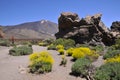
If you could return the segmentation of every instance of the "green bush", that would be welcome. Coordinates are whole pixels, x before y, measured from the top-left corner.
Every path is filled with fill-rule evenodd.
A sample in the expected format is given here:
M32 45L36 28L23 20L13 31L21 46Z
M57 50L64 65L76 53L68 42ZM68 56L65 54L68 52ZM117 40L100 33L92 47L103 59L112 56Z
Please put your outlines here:
M44 40L40 42L39 41L39 46L47 46L51 44L53 44L51 43L55 41L52 39L46 39L48 40Z
M101 66L101 67L97 69L94 75L95 80L120 80L120 63L107 63Z
M102 53L100 52L104 51L104 49L102 45L98 45L94 47L91 48L94 50L99 53Z
M33 52L32 47L26 46L22 46L18 47L15 47L9 50L9 54L15 56L28 55L32 53Z
M79 75L80 77L80 75L84 76L88 75L88 72L90 71L87 71L91 68L92 64L91 66L91 61L88 59L84 58L80 58L76 60L74 64L73 64L71 69L73 74L75 75Z
M76 44L76 47L89 47L89 45L87 44Z
M0 39L0 46L5 46L9 47L10 46L10 42L8 40Z
M52 65L50 63L42 62L38 62L34 63L34 64L29 66L31 74L32 73L41 73L50 72L52 68Z
M60 38L56 40L53 42L53 45L57 46L58 45L63 45L65 49L68 49L75 46L75 41L71 39L64 39Z
M120 49L120 38L118 39L116 39L115 43L116 44L111 47L114 47L116 49Z
M47 39L42 42L46 43L48 45L52 44L54 41L54 39L50 39L52 38L48 39Z
M56 50L56 46L52 44L48 46L47 49L50 50Z
M32 45L39 45L37 44L41 41L39 40L32 40L30 41Z
M110 48L111 49L108 49L107 53L102 57L105 59L110 58L120 55L120 50L114 50Z
M54 59L52 57L49 53L49 52L44 51L42 52L34 53L30 55L30 66L29 64L30 72L33 73L41 73L50 72L52 69L52 64L54 63Z

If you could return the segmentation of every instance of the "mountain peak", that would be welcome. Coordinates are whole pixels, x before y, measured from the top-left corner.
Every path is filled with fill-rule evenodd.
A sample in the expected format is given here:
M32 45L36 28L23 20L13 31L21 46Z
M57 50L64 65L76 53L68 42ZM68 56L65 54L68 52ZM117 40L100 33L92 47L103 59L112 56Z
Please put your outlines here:
M45 20L41 20L40 23L42 24L49 21Z
M41 38L42 39L54 37L53 34L55 34L58 30L58 25L56 23L46 20L40 20L42 21L29 22L16 25L12 26L8 26L4 27L4 31L6 35L7 38L10 38L11 36L15 36L14 37L19 39L24 38L22 39L31 38L32 39L37 38Z

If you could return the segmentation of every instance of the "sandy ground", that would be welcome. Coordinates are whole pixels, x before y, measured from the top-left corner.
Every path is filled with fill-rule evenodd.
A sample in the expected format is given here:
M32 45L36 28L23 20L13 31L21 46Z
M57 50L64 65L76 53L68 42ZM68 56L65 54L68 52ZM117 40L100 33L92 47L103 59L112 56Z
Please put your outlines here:
M66 67L60 66L59 66L61 59L61 57L57 51L49 50L49 51L52 55L55 61L54 65L53 66L52 72L44 74L37 75L28 73L27 71L27 67L29 63L29 56L11 56L8 54L9 52L10 47L0 47L0 80L86 80L79 77L77 77L70 75L71 69L71 65L72 67L73 62L71 62L72 57L71 59L71 57L67 57L67 63ZM34 46L33 47L34 52L37 52L47 50L46 47Z

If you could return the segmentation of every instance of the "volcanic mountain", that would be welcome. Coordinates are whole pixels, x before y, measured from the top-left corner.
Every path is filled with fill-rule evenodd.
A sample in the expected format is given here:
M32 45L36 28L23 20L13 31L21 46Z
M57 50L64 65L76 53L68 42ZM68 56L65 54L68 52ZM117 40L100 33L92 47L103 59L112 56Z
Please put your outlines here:
M18 39L42 39L55 38L54 35L57 31L58 33L58 25L55 23L50 21L44 20L40 20L42 21L31 22L23 23L18 25L10 26L5 26L4 25L3 30L6 36L6 38L11 38L13 36Z

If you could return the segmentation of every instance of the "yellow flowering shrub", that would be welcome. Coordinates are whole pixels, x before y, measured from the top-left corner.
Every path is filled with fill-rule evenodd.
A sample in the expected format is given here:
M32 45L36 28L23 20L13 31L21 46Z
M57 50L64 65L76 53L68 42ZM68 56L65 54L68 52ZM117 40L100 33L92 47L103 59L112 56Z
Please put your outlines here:
M120 62L120 55L118 56L114 56L116 57L106 59L105 62L105 63L114 62Z
M62 45L57 45L56 48L57 50L62 49L64 49L64 46Z
M99 57L99 53L98 55L95 51L93 51L90 49L86 47L81 47L77 48L74 48L72 51L72 57L75 59L86 57L87 57L91 59L97 59Z
M40 52L38 52L34 53L29 56L30 62L29 69L30 67L30 72L35 73L33 72L39 73L50 72L52 68L52 64L54 63L54 59L52 57L49 53L50 52L44 51Z
M79 48L84 54L90 56L88 55L92 55L92 53L90 49L86 47L81 47Z
M74 48L72 56L75 60L76 59L80 58L85 57L84 51L83 53L80 49L81 48Z
M71 56L73 53L74 48L68 48L70 49L66 50L66 54L69 56Z
M61 55L64 54L65 50L63 49L59 49L58 51Z
M37 59L38 57L38 53L36 52L32 54L29 56L29 58L32 62L33 61Z

